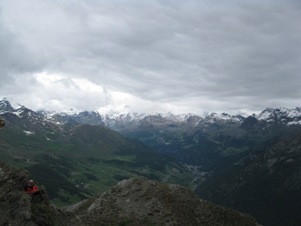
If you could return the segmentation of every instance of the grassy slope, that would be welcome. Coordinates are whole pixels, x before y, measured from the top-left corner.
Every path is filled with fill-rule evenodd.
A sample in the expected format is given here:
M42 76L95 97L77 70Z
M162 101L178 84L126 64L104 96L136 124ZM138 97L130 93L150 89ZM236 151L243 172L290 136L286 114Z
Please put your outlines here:
M45 186L50 196L57 205L64 205L77 202L90 194L98 194L108 189L122 179L138 176L144 176L148 178L175 183L188 184L192 178L188 172L180 165L171 159L155 153L141 143L133 140L127 139L109 129L97 126L84 125L77 128L70 133L61 136L58 130L40 131L38 130L35 134L27 135L19 129L8 127L5 131L1 131L0 138L1 142L0 149L0 158L14 165L27 168L35 179Z

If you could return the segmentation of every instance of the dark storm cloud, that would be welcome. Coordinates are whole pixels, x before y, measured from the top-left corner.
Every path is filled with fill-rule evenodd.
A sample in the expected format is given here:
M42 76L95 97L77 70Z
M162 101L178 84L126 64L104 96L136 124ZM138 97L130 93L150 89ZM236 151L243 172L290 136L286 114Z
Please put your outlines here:
M226 1L112 1L83 1L79 0L67 1L62 0L48 1L29 0L25 2L4 0L1 4L0 38L1 58L6 58L1 63L1 77L9 82L8 78L39 72L47 72L51 74L61 74L67 77L86 79L109 90L126 93L151 102L164 103L185 108L189 110L207 110L212 111L231 110L259 110L268 106L287 106L289 102L296 105L301 98L299 86L301 79L299 75L301 62L300 56L301 36L301 10L299 1L244 1L240 0ZM35 82L29 82L34 86Z

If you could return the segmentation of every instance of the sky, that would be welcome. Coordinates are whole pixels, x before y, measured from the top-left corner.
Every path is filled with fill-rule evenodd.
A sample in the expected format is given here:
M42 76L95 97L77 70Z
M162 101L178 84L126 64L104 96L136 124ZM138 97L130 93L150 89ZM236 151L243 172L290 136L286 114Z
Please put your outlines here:
M280 107L293 108L301 106L301 1L296 0L138 0L7 0L0 0L0 99L4 97L34 110L81 111L85 110L147 113L156 112L193 113L200 114L204 112L251 113L262 111L268 107Z

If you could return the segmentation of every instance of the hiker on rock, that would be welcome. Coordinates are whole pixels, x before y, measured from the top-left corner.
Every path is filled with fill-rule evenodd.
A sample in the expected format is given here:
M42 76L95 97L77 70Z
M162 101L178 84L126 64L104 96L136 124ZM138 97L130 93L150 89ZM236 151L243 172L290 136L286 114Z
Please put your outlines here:
M32 197L36 196L36 195L40 194L38 186L35 184L33 180L29 180L28 184L25 191L26 191L26 193Z

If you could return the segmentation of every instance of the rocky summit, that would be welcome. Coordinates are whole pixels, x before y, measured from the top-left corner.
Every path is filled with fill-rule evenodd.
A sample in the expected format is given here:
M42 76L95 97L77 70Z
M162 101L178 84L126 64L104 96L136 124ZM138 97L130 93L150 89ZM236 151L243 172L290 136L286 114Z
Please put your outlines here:
M24 184L30 179L28 172L25 170L12 167L4 163L0 162L0 225L21 226L74 226L125 225L132 226L155 225L175 225L232 226L258 226L254 218L229 209L224 208L199 199L192 191L181 186L175 185L164 184L142 178L134 178L122 181L110 190L97 197L82 201L80 203L61 209L57 208L49 201L46 191L40 185L41 193L41 199L34 200L24 192Z
M200 199L190 190L178 185L164 184L143 178L132 178L120 182L110 190L97 198L83 201L75 205L68 207L66 210L75 214L87 225L128 225L137 226L158 225L175 226L179 225L194 226L198 225L207 226L254 226L258 225L253 217L228 209L221 207Z

